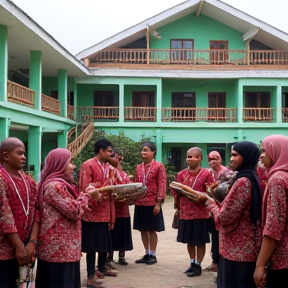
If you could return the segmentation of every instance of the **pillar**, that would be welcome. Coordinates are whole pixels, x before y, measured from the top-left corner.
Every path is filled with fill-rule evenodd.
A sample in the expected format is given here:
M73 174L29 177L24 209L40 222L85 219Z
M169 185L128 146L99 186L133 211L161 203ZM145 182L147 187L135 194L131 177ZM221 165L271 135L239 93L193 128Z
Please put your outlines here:
M276 123L282 123L282 87L278 85L276 88L276 111L275 109L276 113ZM273 118L275 119L274 116Z
M8 43L7 39L8 31L7 26L0 25L0 76L1 74L0 81L0 101L7 101L7 86L8 74L7 76L8 68Z
M78 104L77 99L78 101L77 90L77 84L75 80L74 83L74 91L73 89L74 93L74 120L78 121L77 120L77 115L78 117L77 112L78 108Z
M156 132L156 149L157 147L156 159L157 161L162 162L163 158L162 160L162 133L161 129L157 129Z
M35 91L34 105L35 109L42 110L42 103L41 105L42 99L41 97L42 93L42 68L41 55L41 51L31 51L30 54L30 59L29 80L29 88L34 91Z
M156 107L157 107L156 113L157 117L157 123L161 123L162 121L162 82L160 78L158 85L157 83L157 103Z
M28 167L30 171L31 169L31 165L35 166L34 167L33 176L37 183L40 179L41 165L41 155L42 131L42 127L38 126L31 126L29 127L28 136Z
M125 110L124 105L124 86L125 85L121 84L119 86L119 123L124 123L124 108Z
M5 138L9 137L9 133L10 121L8 118L0 118L0 142L2 142Z
M237 120L239 124L242 124L243 122L243 105L244 99L243 90L243 86L240 80L238 80L237 98Z
M68 102L67 97L67 71L62 69L59 69L58 72L58 100L59 100L61 105L60 110L61 111L60 114L62 117L67 117L67 106Z
M58 148L67 148L68 143L67 138L68 131L66 130L62 130L64 131L59 132L57 135Z

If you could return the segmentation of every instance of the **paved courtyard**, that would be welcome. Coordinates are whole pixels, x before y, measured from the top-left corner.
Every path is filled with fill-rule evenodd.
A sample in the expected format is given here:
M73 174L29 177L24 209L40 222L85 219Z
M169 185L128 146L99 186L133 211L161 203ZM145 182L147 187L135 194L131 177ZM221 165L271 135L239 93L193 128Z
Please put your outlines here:
M189 257L186 249L186 245L176 242L177 231L171 227L174 212L173 205L173 197L167 196L163 208L166 231L158 233L158 240L157 257L158 263L153 265L139 264L135 264L135 260L144 255L144 251L139 232L134 230L132 231L134 250L126 253L126 260L129 264L125 266L114 264L118 272L118 277L105 277L104 282L101 286L108 288L144 288L148 287L155 288L215 288L214 278L217 273L203 271L201 276L197 277L187 277L184 272L189 264ZM86 256L84 253L81 262L81 274L83 287L86 287ZM202 269L211 264L210 251L210 245L207 245L205 258L202 264ZM130 206L131 219L133 219L134 206ZM116 252L114 257L118 257L118 252Z

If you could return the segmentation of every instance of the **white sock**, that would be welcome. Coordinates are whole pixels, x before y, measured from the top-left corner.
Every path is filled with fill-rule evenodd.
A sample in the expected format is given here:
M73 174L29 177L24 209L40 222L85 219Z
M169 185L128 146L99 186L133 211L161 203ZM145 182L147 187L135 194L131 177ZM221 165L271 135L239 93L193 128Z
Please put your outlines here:
M150 255L155 256L156 256L156 252L154 251L150 251Z
M195 260L194 259L190 259L190 264L196 263L195 262Z
M148 249L144 251L146 252L145 253L148 255L150 255L150 250Z
M201 266L201 262L200 264L196 259L195 264Z

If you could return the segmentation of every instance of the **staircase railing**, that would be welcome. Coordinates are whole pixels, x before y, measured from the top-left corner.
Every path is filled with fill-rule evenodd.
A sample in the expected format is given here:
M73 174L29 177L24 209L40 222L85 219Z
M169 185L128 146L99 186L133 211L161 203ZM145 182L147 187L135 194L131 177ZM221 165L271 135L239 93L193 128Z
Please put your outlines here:
M68 144L68 149L71 153L73 158L76 157L87 144L91 139L93 135L94 130L94 126L93 122L90 122L79 136L72 142Z
M76 127L77 126L73 127L68 131L68 136L67 134L68 142L70 140L76 131Z

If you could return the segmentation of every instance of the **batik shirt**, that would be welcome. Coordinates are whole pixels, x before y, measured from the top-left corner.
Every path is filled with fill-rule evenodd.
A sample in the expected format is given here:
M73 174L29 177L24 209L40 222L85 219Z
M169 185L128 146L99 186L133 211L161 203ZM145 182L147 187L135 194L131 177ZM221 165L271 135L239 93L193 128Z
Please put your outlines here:
M140 182L145 184L147 188L145 198L138 199L135 204L141 206L155 206L159 202L164 201L166 193L166 184L167 178L165 168L163 164L155 160L153 160L150 164L146 165L143 163L137 166L135 174L134 182Z
M256 170L259 180L262 194L263 195L265 191L268 180L268 174L265 168L265 167L258 166Z
M107 163L102 165L96 158L92 158L83 163L80 170L79 175L79 181L78 183L80 192L83 192L88 186L91 182L97 188L111 185L120 184L119 176L119 172L117 170ZM114 198L111 196L104 196L101 201L90 199L89 204L90 211L85 211L82 217L83 220L87 222L104 222L115 223L115 211Z
M58 181L52 181L44 187L43 210L44 210L41 215L41 222L39 238L38 256L41 260L58 263L65 262L72 262L79 261L81 257L81 217L88 208L88 202L91 197L86 194L80 193L76 200L76 193L74 196L68 192L65 183Z
M19 236L23 243L27 243L29 239L29 233L32 227L34 221L40 222L39 213L37 206L37 193L36 184L33 179L22 172L19 172L25 180L17 178L12 175L8 176L3 167L0 165L0 238L0 260L7 260L15 258L12 245L5 236L12 233L18 233ZM25 210L27 210L27 191L26 186L27 184L29 199L29 212L27 217L25 213L20 199L14 186L14 183L22 200ZM10 176L13 180L11 181Z
M196 203L191 200L183 194L178 192L173 189L170 190L175 198L175 202L180 203L178 208L180 213L179 215L179 219L185 220L202 219L206 219L210 217L208 212L204 203ZM198 172L194 173L186 169L179 172L177 175L176 181L192 188L193 189L204 193L206 190L206 185L213 183L213 179L210 173L207 169L203 169L201 168Z
M216 204L211 204L206 208L211 211L214 217L216 229L219 230L219 252L226 259L239 262L255 262L259 251L261 234L260 229L260 224L255 225L249 216L250 212L251 198L251 184L248 178L242 177L235 181L224 201L219 206Z
M210 173L213 179L213 183L214 182L218 181L219 177L220 174L224 171L228 170L228 168L224 167L226 166L221 165L219 171L216 172L211 168L206 169L210 172Z
M277 244L275 249L271 257L271 269L288 269L288 172L279 171L274 173L268 181L267 188L264 194L263 200L262 211L262 224L263 236L268 236L276 240Z

